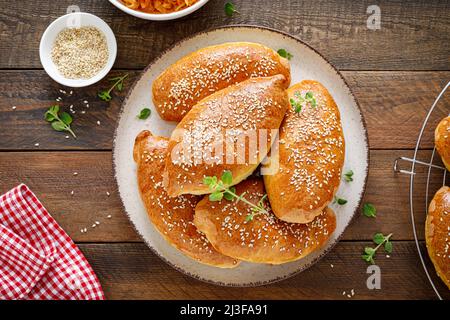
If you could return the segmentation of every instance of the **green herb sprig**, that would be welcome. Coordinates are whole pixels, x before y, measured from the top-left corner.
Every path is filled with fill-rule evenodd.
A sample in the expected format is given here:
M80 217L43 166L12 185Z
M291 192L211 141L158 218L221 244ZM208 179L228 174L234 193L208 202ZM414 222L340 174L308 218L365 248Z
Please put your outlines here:
M70 132L71 136L72 135L75 139L76 137L75 133L72 130L70 126L73 120L71 116L67 112L63 112L59 114L60 109L59 105L54 105L49 108L46 112L44 116L45 120L51 123L52 128L57 131L65 131Z
M306 103L310 103L312 107L316 107L317 106L317 102L312 92L306 92L304 97L298 92L297 92L293 95L295 95L296 99L292 98L290 98L290 102L292 107L293 107L295 112L298 113L302 110L302 106Z
M143 108L140 112L138 116L137 117L142 120L144 120L148 118L151 114L151 110L148 108Z
M352 170L347 171L344 175L344 178L346 182L351 182L353 181L353 177L354 173Z
M294 56L286 50L284 49L279 49L277 52L280 56L289 60Z
M248 222L252 220L257 215L263 213L268 213L265 206L265 200L267 197L266 193L259 201L257 205L256 205L249 201L244 197L246 193L245 192L240 195L236 195L236 189L234 186L230 186L232 183L232 172L227 170L223 172L220 180L215 176L207 176L203 178L203 183L209 187L212 192L209 196L209 201L220 201L224 198L229 201L232 201L236 199L236 203L241 201L248 205L252 208L252 213L246 216L246 221Z
M237 11L233 3L229 2L227 2L224 7L226 15L230 17L233 16L234 13L239 13L239 11Z
M365 247L364 250L364 254L362 255L362 259L369 263L374 264L375 264L375 262L374 257L378 249L382 246L383 246L386 253L392 253L393 247L392 243L390 240L393 234L391 232L389 235L385 236L381 233L376 233L373 238L373 242L378 245L374 248L370 247Z
M375 218L376 216L377 211L374 205L370 203L365 203L362 210L364 215L365 216L371 218Z
M332 203L336 203L340 205L345 205L348 201L345 199L335 196L334 198L334 202Z
M124 86L124 81L128 76L128 74L126 74L122 76L115 77L108 79L110 82L114 82L112 86L107 90L103 90L98 93L98 97L102 100L107 102L111 101L112 98L111 94L114 89L118 91L122 91Z

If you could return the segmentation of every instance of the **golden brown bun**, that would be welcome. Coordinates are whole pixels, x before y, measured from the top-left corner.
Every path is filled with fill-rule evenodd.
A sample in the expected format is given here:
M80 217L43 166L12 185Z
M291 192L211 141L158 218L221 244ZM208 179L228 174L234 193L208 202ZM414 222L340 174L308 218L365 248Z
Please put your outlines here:
M190 257L201 263L223 268L234 268L237 264L236 259L225 256L217 252L211 245L204 235L199 232L193 223L194 209L200 197L188 195L175 198L169 198L163 188L162 183L162 173L167 152L168 140L165 138L152 136L149 131L142 131L136 138L134 148L134 159L137 164L137 175L140 192L150 219L156 228L169 243Z
M154 103L161 117L166 120L179 122L196 103L213 93L229 86L243 81L253 77L266 77L281 74L285 76L284 87L288 88L290 81L290 68L287 59L281 57L274 50L259 44L247 42L233 42L207 47L194 52L186 56L167 68L153 83L152 90Z
M316 108L308 103L304 103L300 112L296 113L294 107L289 108L280 129L279 152L279 159L275 153L271 161L279 160L279 170L276 174L264 176L265 187L273 210L277 217L287 222L302 223L308 223L321 213L326 206L331 202L340 183L341 173L345 155L345 145L339 110L330 94L318 81L305 80L288 89L289 98L297 99L296 94L300 93L303 98L306 92L312 92L317 104Z
M246 221L246 217L252 213L251 207L243 202L223 200L219 202L211 202L207 195L198 204L195 210L194 222L198 229L202 231L215 248L220 252L240 260L258 263L280 264L296 260L304 257L323 246L335 230L336 220L334 212L327 207L323 214L318 216L310 224L297 224L287 223L277 219L269 209L269 214L263 214L255 215L251 221ZM245 198L255 204L264 196L264 186L261 178L251 178L236 185L236 193L239 195L245 192Z
M441 157L444 164L449 171L450 169L450 115L441 121L436 128L435 133L435 142L436 148Z
M429 255L434 265L438 275L450 290L450 187L444 186L436 193L430 204L425 227L426 243Z
M209 96L194 106L178 125L172 134L169 144L169 152L166 162L164 177L164 185L169 196L177 196L183 194L194 194L198 195L212 192L203 182L204 176L215 176L220 177L225 170L232 171L233 185L238 183L248 177L265 157L276 135L276 130L271 138L270 129L278 130L289 104L283 84L285 80L281 74L273 77L263 78L253 78L224 89ZM259 139L264 143L252 144L256 147L251 150L248 143L240 143L238 135L233 136L232 142L224 143L231 132L241 132L241 137L254 131L256 137L262 132L268 132L260 129L269 129L266 139ZM214 152L208 156L209 151L217 150L216 146L223 150L222 156ZM226 151L232 150L235 145L236 153ZM205 157L197 158L199 154Z

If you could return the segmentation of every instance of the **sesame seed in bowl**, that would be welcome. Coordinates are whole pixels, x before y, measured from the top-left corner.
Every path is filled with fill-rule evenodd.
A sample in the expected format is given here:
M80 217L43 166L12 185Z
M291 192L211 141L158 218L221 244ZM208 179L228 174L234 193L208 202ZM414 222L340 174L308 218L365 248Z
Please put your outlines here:
M46 72L52 79L61 84L70 87L83 87L91 85L99 81L106 76L113 66L117 53L117 43L113 32L109 26L101 19L94 15L87 13L76 12L65 15L57 19L51 23L42 36L40 44L40 60Z

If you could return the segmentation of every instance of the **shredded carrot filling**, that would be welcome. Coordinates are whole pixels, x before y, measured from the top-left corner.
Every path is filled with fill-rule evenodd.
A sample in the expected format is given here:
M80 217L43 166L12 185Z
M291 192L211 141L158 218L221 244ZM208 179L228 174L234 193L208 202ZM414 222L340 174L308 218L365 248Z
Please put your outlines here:
M158 14L162 14L169 13L182 10L196 3L199 0L121 0L126 6L132 9L137 10L148 13Z

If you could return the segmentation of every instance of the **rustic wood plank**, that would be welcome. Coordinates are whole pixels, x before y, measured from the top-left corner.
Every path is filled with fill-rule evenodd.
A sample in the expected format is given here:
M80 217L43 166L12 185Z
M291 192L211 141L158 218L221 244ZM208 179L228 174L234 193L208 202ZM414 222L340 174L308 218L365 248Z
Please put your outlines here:
M83 150L90 149L111 150L113 134L121 104L125 91L121 93L109 104L98 99L96 95L99 90L108 86L107 79L89 88L75 89L70 97L60 92L61 87L47 77L43 71L36 70L32 71L0 71L0 144L0 150L47 150L72 149ZM419 130L424 118L435 98L450 78L450 72L350 72L343 73L360 104L367 123L370 147L378 149L395 149L414 148ZM58 97L62 98L60 104L65 111L72 104L75 110L73 127L78 136L77 140L64 138L66 134L54 132L42 118L48 107L56 103ZM425 133L425 139L422 148L432 148L434 127L439 119L449 113L450 93L445 98L430 120L430 124ZM130 72L130 77L127 81L128 89L139 72ZM85 100L89 102L89 108L85 108ZM123 72L113 72L113 75L125 73ZM95 123L101 121L100 127ZM37 149L35 142L40 144ZM83 109L86 113L82 114Z
M261 287L243 288L220 287L198 281L180 273L163 262L143 244L82 244L80 247L92 265L98 276L108 299L350 299L343 295L343 291L349 293L354 288L355 296L351 299L434 299L435 297L423 271L413 242L394 242L394 251L389 259L380 253L376 260L381 270L381 290L368 290L366 284L368 274L366 274L367 263L361 259L361 252L368 242L340 242L333 250L314 266L288 280Z
M30 187L71 237L80 242L117 242L140 241L124 214L115 186L112 170L111 152L1 152L0 157L0 194L23 182ZM376 150L371 152L370 171L366 194L364 201L373 203L378 208L378 216L375 220L367 218L358 213L353 222L343 235L345 240L368 240L375 232L394 233L395 240L409 240L413 239L409 213L409 177L393 173L392 168L393 161L400 156L412 156L412 151L390 151ZM416 195L415 196L419 236L423 238L425 178L425 168L418 168ZM434 172L430 192L437 190L442 182L440 173ZM423 151L419 157L424 160L429 159L430 151ZM101 225L92 230L91 226L96 221L100 221ZM80 229L85 227L89 228L89 233L81 233ZM111 197L106 196L106 192L111 192ZM107 219L107 215L112 215L112 219ZM78 176L72 176L75 171ZM70 196L73 189L74 195Z
M241 13L229 18L224 14L224 1L211 1L197 12L190 16L176 21L160 22L151 22L135 18L123 13L104 0L92 0L79 3L82 11L92 13L101 17L113 28L118 41L118 58L115 66L119 68L143 68L162 51L185 37L207 29L230 24L252 24L274 28L291 34L309 43L323 54L340 69L359 70L449 70L450 4L445 1L413 1L407 2L382 0L376 3L381 9L381 29L376 31L367 29L367 6L375 4L368 0L355 2L350 0L342 1L251 1L239 0L233 1ZM47 26L55 19L65 13L68 5L72 5L74 1L60 0L56 8L52 2L28 1L26 7L17 1L0 0L1 13L0 30L0 68L41 68L38 52L40 37Z

